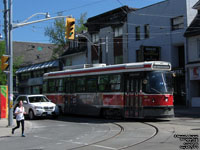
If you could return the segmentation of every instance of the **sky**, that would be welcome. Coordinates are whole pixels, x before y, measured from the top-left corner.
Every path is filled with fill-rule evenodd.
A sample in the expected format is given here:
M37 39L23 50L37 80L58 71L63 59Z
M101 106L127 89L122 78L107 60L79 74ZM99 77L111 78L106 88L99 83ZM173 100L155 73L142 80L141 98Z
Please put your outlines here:
M14 23L18 23L22 22L34 14L39 13L44 13L49 12L50 16L52 17L57 16L58 12L62 12L63 16L67 16L71 15L76 19L80 18L80 15L86 12L87 14L87 18L89 18L125 5L126 5L133 8L140 8L156 3L160 2L165 0L13 0L13 21ZM14 29L13 32L13 41L32 42L46 43L50 43L49 41L49 37L48 37L44 35L45 27L51 26L53 22L53 20L49 21L47 21L29 25ZM0 8L1 12L0 17L0 32L3 36L3 8L3 0L0 0ZM38 15L28 20L31 21L37 20L41 19L43 19L46 17L43 15Z

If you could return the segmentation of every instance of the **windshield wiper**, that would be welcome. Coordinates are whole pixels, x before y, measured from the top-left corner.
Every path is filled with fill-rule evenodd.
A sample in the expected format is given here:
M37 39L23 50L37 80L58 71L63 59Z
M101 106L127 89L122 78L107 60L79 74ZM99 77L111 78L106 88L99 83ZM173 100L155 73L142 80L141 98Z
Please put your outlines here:
M161 92L153 88L150 88L160 94L163 94Z

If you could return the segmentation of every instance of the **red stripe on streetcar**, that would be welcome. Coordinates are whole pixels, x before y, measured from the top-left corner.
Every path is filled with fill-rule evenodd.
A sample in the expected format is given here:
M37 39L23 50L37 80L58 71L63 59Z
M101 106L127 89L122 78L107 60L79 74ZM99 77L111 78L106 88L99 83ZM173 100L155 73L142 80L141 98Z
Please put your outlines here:
M57 73L53 74L55 73L51 74L48 74L48 76L60 76L65 75L80 74L89 73L96 72L111 71L123 70L128 69L138 69L147 68L151 68L151 64L146 64L148 65L144 65L144 67L138 67L128 68L124 67L112 68L106 68L91 70L84 70L75 72L71 72Z

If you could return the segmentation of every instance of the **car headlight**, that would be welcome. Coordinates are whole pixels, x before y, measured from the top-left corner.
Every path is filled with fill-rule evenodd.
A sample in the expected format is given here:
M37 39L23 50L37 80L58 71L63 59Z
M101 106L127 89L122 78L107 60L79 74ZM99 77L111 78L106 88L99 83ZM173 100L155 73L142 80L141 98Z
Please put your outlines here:
M35 109L43 109L43 107L39 106L35 106Z

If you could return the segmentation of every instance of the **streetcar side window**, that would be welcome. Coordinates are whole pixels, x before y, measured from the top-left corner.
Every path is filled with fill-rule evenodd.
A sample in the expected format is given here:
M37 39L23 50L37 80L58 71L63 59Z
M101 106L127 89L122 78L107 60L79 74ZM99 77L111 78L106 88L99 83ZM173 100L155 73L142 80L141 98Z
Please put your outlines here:
M48 84L47 80L44 80L43 87L42 91L43 89L43 93L47 93L47 82Z
M57 79L56 82L56 92L63 92L64 90L64 79Z
M98 85L99 89L97 89L101 92L109 92L120 91L121 89L121 75L119 74L116 75L116 74L112 75L102 75L98 77Z
M96 92L97 90L97 77L89 77L88 76L86 85L87 89L87 92Z
M65 81L65 91L66 93L70 93L70 78L66 78Z
M76 91L79 92L85 92L85 77L78 77L76 80L76 84L77 86Z
M110 79L111 91L120 91L120 85L121 79L121 75L110 75Z
M50 93L56 92L55 91L55 81L56 80L52 79L50 81L49 79L48 85L48 89Z
M98 79L99 91L102 92L106 91L110 91L109 77L108 75L101 75L103 76L99 76Z
M76 78L70 78L70 92L73 93L76 91Z

